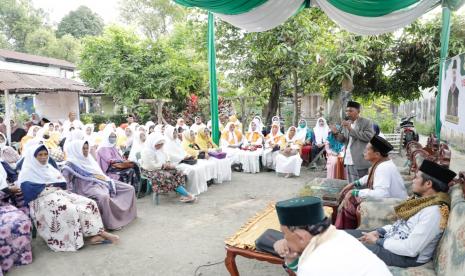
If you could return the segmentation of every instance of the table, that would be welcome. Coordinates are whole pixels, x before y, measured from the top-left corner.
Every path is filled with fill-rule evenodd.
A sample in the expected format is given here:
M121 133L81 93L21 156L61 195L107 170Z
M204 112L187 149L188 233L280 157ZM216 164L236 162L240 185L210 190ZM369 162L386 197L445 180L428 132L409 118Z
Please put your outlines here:
M275 208L274 203L270 203L267 207L248 220L248 222L241 227L233 236L225 240L226 257L225 258L225 265L231 276L239 276L239 274L235 260L237 255L250 259L254 259L260 261L265 261L274 264L283 265L285 261L281 258L268 253L257 251L255 247L255 242L264 231L268 229L280 230L279 222ZM328 207L324 207L325 214L329 217L332 215L332 208ZM287 271L289 275L294 276L294 272L290 271Z
M239 274L235 260L236 256L241 256L250 259L254 259L260 261L265 261L274 264L283 265L285 261L281 258L268 253L260 252L256 250L244 249L225 245L226 252L225 265L231 276L239 276ZM289 276L295 276L294 272L290 270L286 270Z

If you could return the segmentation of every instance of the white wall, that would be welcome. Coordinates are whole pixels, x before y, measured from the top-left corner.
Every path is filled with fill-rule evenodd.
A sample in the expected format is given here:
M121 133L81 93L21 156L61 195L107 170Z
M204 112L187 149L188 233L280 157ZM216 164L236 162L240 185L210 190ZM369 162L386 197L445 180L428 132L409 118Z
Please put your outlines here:
M70 92L60 92L56 93L40 93L35 96L34 100L34 104L37 115L38 113L41 117L45 117L54 123L58 120L63 120L67 119L69 112L73 111L79 114L79 100L78 93Z

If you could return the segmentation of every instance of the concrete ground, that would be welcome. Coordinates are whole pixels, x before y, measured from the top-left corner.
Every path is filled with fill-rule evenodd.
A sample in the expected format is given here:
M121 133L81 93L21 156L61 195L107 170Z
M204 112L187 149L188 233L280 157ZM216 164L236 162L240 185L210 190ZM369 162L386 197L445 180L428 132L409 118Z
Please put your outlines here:
M210 186L208 191L200 196L198 202L191 205L179 203L175 194L160 196L160 206L153 205L150 196L137 200L138 218L124 229L116 232L122 238L118 245L87 246L74 253L57 253L50 251L41 238L37 237L33 242L33 264L15 268L7 275L13 276L44 275L50 276L57 275L75 276L80 275L162 275L166 276L175 275L185 276L192 275L198 266L223 261L225 256L224 240L235 232L252 216L266 206L268 202L282 200L295 196L302 185L317 176L325 176L325 172L311 172L303 167L301 177L287 179L276 176L273 172L255 174L233 173L233 182ZM241 275L279 276L285 274L280 266L237 257L237 264ZM201 268L196 275L212 276L229 275L223 263L217 265Z
M271 173L248 174L234 173L232 182L211 186L207 192L201 195L198 202L192 205L180 204L175 195L161 196L160 205L156 206L152 204L150 196L138 200L138 218L122 230L116 232L121 238L121 242L116 245L87 246L75 253L57 253L50 251L39 236L33 242L33 264L15 268L7 275L13 276L44 275L50 276L59 275L73 276L96 275L147 275L182 276L193 275L198 266L223 261L225 256L224 240L235 232L251 217L266 206L268 202L281 200L295 196L301 187L315 177L325 177L325 172L313 172L303 167L301 177L286 179ZM237 265L241 275L279 276L285 274L279 266L237 257ZM201 268L196 275L211 276L228 276L224 263L220 264ZM452 149L451 168L455 171L465 170L465 155ZM394 161L399 165L404 164L403 160L398 157Z

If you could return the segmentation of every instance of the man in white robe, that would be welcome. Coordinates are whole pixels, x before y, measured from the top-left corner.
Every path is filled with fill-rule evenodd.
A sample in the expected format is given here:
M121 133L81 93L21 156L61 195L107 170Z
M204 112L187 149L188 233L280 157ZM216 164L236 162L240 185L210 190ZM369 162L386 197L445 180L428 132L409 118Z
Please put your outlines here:
M281 230L285 238L274 243L274 249L280 256L284 258L286 263L285 267L296 272L298 276L307 276L311 275L326 276L332 276L336 275L341 276L370 276L374 275L379 276L392 275L385 264L377 257L353 237L343 231L337 229L331 225L330 219L324 216L321 199L316 197L302 197L279 202L276 205L276 209L281 226Z
M396 166L389 157L389 153L393 148L391 144L383 138L375 135L367 145L364 154L364 158L372 164L369 170L369 174L352 183L347 185L341 192L341 197L342 203L336 218L335 226L339 229L354 229L358 227L356 213L357 208L363 199L368 197L375 198L393 198L406 199L408 195L402 178Z
M81 129L81 131L84 127L84 125L79 119L78 121L77 116L75 112L69 112L68 119L64 121L63 126L63 133L65 137L68 133L69 133L71 128L77 129Z
M422 265L430 261L446 226L450 207L450 199L448 193L448 184L456 175L454 172L428 160L424 160L413 182L412 188L415 195L394 208L398 219L393 225L387 225L370 232L361 230L348 230L347 232L357 238L389 266L406 267L413 267Z

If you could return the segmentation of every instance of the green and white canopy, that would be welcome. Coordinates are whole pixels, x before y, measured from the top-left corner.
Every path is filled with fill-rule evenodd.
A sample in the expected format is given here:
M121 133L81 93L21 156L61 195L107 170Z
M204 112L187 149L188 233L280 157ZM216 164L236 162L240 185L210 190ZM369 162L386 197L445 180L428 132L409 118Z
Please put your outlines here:
M223 20L248 32L260 32L269 30L281 24L297 13L304 7L318 7L326 13L328 17L344 29L357 34L368 35L380 34L393 31L408 25L419 17L442 3L454 10L459 8L465 0L349 0L245 0L174 0L179 4L189 7L197 7L208 10Z

